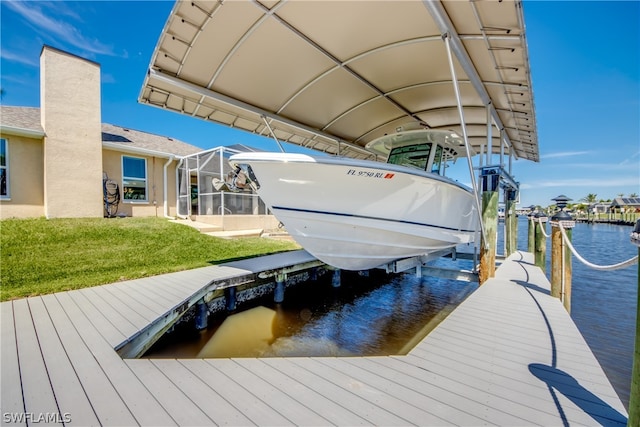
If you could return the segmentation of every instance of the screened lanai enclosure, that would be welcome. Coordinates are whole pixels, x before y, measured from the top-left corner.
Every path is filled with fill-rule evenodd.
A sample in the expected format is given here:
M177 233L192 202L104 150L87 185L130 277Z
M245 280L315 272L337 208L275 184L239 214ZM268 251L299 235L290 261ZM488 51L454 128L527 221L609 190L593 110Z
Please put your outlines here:
M225 177L233 170L228 162L230 156L240 152L257 151L245 146L233 146L237 147L220 147L194 154L183 159L178 168L178 214L183 217L197 215L266 215L270 213L262 200L249 188L239 191L230 192L224 185Z

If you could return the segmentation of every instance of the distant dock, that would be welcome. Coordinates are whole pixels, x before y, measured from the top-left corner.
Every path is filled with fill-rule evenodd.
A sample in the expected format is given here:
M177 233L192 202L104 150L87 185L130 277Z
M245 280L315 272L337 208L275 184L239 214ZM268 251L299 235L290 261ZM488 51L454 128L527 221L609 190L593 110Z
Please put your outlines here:
M230 264L1 303L1 405L3 425L59 424L72 425L419 425L572 425L626 425L628 414L594 356L560 301L550 296L550 284L529 253L517 252L502 262L495 275L474 292L406 356L353 357L345 358L321 357L157 360L151 359L122 359L114 349L173 312L215 280L253 274L262 269L284 268L293 260L313 261L303 250Z

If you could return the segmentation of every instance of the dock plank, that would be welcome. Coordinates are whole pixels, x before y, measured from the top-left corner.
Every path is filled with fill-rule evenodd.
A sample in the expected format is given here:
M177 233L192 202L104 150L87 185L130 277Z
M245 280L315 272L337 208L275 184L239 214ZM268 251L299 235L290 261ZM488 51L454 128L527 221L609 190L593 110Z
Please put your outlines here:
M20 365L19 363L12 301L0 303L0 314L1 318L0 333L0 405L3 414L8 414L8 417L16 417L26 412L24 405L21 380L20 375ZM21 421L17 419L11 424L26 426L26 420Z
M264 363L269 365L286 375L290 376L296 380L305 384L312 384L315 391L320 394L326 399L330 400L362 418L364 418L368 423L376 425L407 425L408 421L402 417L377 406L369 400L363 398L353 391L360 385L353 383L348 383L341 384L339 380L332 381L309 370L296 363L294 358L280 359L277 358L273 359L263 359Z
M130 359L125 362L144 385L148 389L153 393L155 397L172 416L179 425L190 426L199 426L214 425L214 420L208 416L191 400L173 383L165 375L162 371L149 360L145 359Z
M25 410L25 414L33 414L37 417L46 414L57 414L57 419L61 419L59 410L42 355L27 299L21 299L13 302L18 357L19 363L29 369L21 369L20 373ZM62 422L50 422L44 421L42 425L62 425Z
M264 380L254 372L243 367L235 361L231 359L207 360L207 362L216 368L246 390L248 391L292 423L296 425L315 425L322 426L330 424L328 420L291 397L273 385Z
M256 425L251 420L242 413L239 409L235 407L224 397L225 393L220 394L179 362L175 360L158 359L151 362L204 413L217 425Z
M67 294L85 314L90 320L96 331L102 335L104 339L114 346L127 338L127 329L123 332L115 326L108 317L109 310L104 310L100 303L96 305L89 299L87 297L87 293L79 291L71 291ZM132 330L133 325L129 326L129 330Z
M62 345L44 304L41 298L37 297L28 300L41 351L60 413L65 424L82 426L98 424L98 419L84 390Z
M282 372L274 368L260 359L242 359L233 359L233 362L237 363L296 400L315 413L320 415L327 420L327 424L352 426L357 425L369 425L372 423L359 416L353 412L318 393L314 388L312 384L308 384L295 380L287 373Z
M449 416L451 408L447 408L424 394L419 393L398 383L394 379L382 376L376 371L368 370L363 367L367 362L368 358L356 358L350 361L333 358L313 358L312 360L339 372L351 381L360 383L378 392L374 393L366 393L377 398L373 401L379 406L390 405L394 412L402 413L403 417L412 423L418 425L442 425L451 423ZM477 423L483 420L476 418L473 420L469 419L466 424Z
M123 324L123 327L130 324L134 326L135 331L142 329L150 323L153 319L146 318L141 312L126 305L103 286L99 286L86 289L87 295L92 295L93 300L103 302L102 307L105 304L109 305L115 313L113 318L109 318L117 325Z
M60 301L61 299L67 306L74 303L66 293L44 295L42 298L63 346L86 393L98 418L101 425L120 426L137 424L136 420L112 383L107 375L102 369L95 356L86 345L80 332L75 327L67 315Z
M227 375L221 370L201 359L189 359L180 361L185 367L204 382L208 384L215 390L225 395L225 399L248 418L256 425L293 425L293 423L257 397L251 392L243 387Z
M138 313L149 322L152 322L166 312L166 308L158 304L154 301L141 295L135 290L135 286L122 287L104 286L100 288L103 288L119 301L124 306L130 310Z
M145 425L154 425L158 426L171 425L176 425L176 423L128 367L104 338L96 332L89 320L74 302L66 294L58 295L58 299L63 307L65 312L77 331L81 335L86 346L91 352L101 369L112 383L138 423Z

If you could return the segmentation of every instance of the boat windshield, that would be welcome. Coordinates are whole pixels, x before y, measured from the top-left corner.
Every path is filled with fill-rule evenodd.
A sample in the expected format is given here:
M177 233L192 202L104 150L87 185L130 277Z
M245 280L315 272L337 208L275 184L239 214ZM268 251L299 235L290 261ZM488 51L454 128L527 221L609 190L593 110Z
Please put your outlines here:
M412 145L396 147L391 150L388 158L387 163L405 166L415 168L422 170L426 170L427 164L429 160L429 156L431 151L431 144L419 144L417 145Z

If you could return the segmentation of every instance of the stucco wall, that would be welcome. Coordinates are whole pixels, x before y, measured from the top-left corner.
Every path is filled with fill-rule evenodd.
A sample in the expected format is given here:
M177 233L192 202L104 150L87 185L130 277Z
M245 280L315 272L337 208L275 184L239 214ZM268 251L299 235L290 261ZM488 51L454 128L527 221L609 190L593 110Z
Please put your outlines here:
M0 135L0 137L8 141L9 199L0 199L0 219L32 217L40 217L44 215L44 202L43 195L44 189L43 166L43 144L41 140L18 136L8 135Z
M118 209L118 213L123 213L129 216L164 216L164 184L163 180L164 166L169 159L137 154L132 154L111 150L103 150L103 169L109 178L117 182L121 193L121 200ZM124 200L123 196L122 163L122 155L133 157L146 159L147 169L147 201L142 201ZM167 198L170 216L176 216L176 171L177 161L173 160L167 168Z
M100 90L100 65L55 49L45 46L41 54L41 100L42 126L46 134L44 145L44 202L45 214L48 218L63 217L103 217L102 168L102 152Z

